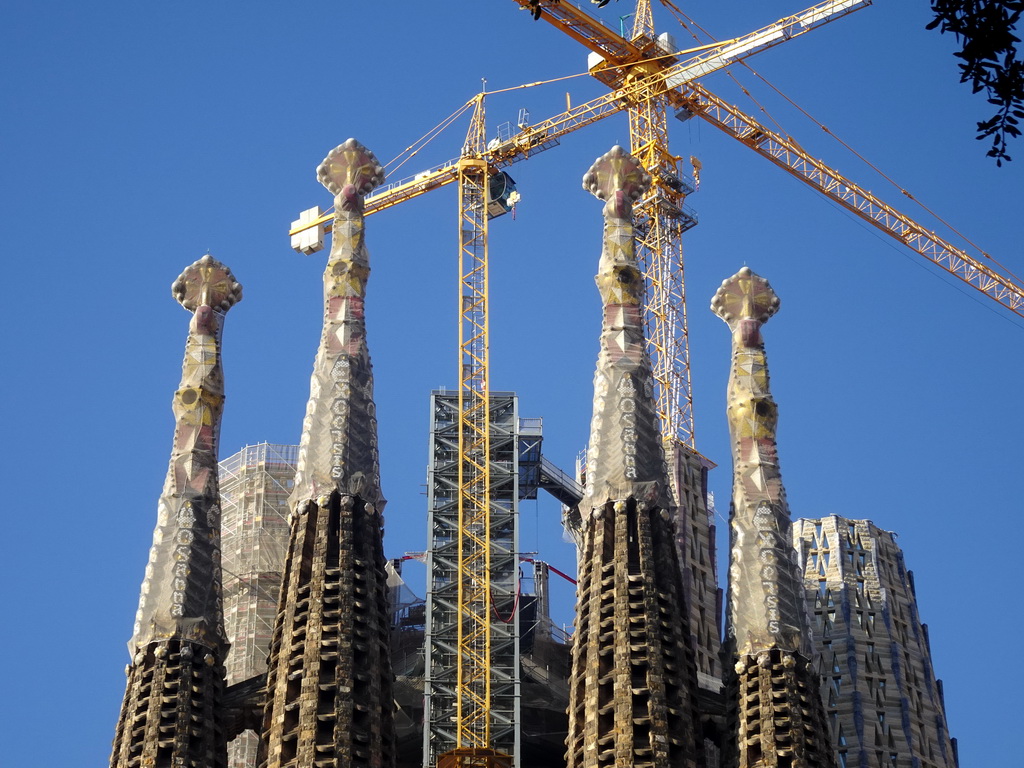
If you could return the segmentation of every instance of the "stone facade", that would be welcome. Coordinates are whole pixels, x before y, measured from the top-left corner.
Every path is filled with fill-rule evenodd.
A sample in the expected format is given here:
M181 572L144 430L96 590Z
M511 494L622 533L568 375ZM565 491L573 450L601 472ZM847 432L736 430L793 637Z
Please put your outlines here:
M648 187L649 178L635 159L617 147L597 160L584 179L584 186L604 202L604 241L597 281L604 307L600 349L595 376L593 419L588 454L586 496L581 505L583 540L577 596L577 619L571 668L567 765L571 768L627 767L638 768L704 768L703 753L696 707L696 669L676 545L672 491L657 419L651 370L642 327L643 277L636 264L632 206Z
M364 241L363 197L383 180L383 171L371 152L351 139L333 150L317 170L321 182L336 196L332 250L324 276L324 328L313 372L292 498L292 521L279 610L270 656L260 762L265 768L390 768L395 762L390 631L382 537L384 499L380 491L373 384L363 310L369 263Z

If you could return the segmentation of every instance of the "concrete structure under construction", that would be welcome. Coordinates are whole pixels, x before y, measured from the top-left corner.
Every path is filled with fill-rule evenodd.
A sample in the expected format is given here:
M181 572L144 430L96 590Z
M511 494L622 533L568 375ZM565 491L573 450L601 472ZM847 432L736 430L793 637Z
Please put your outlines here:
M257 677L265 677L281 586L289 534L289 496L292 492L298 456L298 446L261 443L246 447L219 462L222 521L221 539L225 630L230 646L225 663L228 685L242 684ZM228 768L255 768L259 739L255 730L245 727L228 745Z
M812 632L819 662L822 695L840 768L957 768L956 742L948 734L941 683L933 671L927 631L918 614L913 576L892 533L880 529L869 521L830 516L815 520L799 520L794 524L793 539L802 569L807 610L812 617Z
M698 683L702 698L709 703L720 698L723 683L721 636L722 592L719 586L717 568L716 529L708 492L708 472L714 465L698 453L675 441L667 444L667 459L676 506L675 531L689 614L689 625L695 656Z

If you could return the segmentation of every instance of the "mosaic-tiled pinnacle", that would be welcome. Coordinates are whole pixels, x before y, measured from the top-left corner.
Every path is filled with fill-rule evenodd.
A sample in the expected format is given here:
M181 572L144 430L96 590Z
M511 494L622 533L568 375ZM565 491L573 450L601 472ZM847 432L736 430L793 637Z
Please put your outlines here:
M597 280L604 307L600 350L595 377L594 411L588 453L587 494L582 505L583 535L571 675L567 764L571 768L619 767L696 768L703 765L695 706L696 674L674 536L669 479L656 417L650 361L646 353L642 325L643 276L636 265L632 205L649 185L649 178L636 159L617 146L597 160L584 179L584 187L605 202L603 248Z
M722 284L712 301L712 310L726 321L732 333L732 365L728 388L727 412L732 442L734 476L730 528L731 535L727 637L733 665L729 694L730 718L734 732L727 746L737 768L829 768L834 762L816 676L811 666L810 637L805 616L802 582L790 542L791 522L779 468L776 440L777 408L770 392L766 355L759 328L778 310L779 301L768 282L745 267Z
M324 326L311 380L310 397L303 427L292 507L292 521L280 604L269 661L267 699L259 764L268 768L389 768L394 765L393 701L384 556L376 424L371 367L365 333L364 300L370 264L364 242L363 197L383 180L383 170L372 153L352 138L330 152L318 170L318 178L335 196L333 243L324 278Z
M383 170L372 153L352 138L330 152L318 169L318 179L336 196L332 247L324 278L324 319L322 335L312 374L310 397L304 421L292 507L336 491L360 497L379 508L385 503L380 492L377 434L371 365L366 339L364 307L366 288L370 270L364 235L363 196L383 181Z
M132 656L126 691L111 758L113 768L144 766L200 766L214 768L225 765L226 750L219 705L224 686L223 660L228 649L223 626L220 562L220 505L217 468L218 439L224 396L220 351L220 328L224 313L241 298L241 289L228 268L206 255L188 268L171 286L175 298L193 314L187 341L181 383L172 401L176 425L169 469L158 507L158 520L130 648Z
M637 161L618 146L596 161L584 178L584 188L605 202L603 248L596 280L604 309L599 356L594 381L594 404L587 458L586 506L602 507L607 500L633 497L666 510L671 504L667 470L653 395L654 381L643 335L643 314L644 278L636 262L632 207L650 184L650 178Z

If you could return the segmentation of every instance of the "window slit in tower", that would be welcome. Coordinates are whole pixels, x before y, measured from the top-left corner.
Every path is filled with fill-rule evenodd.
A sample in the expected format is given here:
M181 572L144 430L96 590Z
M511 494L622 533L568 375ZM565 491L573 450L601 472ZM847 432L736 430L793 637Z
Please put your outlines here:
M627 503L626 523L627 525L627 551L628 573L635 575L640 573L639 532L635 502Z

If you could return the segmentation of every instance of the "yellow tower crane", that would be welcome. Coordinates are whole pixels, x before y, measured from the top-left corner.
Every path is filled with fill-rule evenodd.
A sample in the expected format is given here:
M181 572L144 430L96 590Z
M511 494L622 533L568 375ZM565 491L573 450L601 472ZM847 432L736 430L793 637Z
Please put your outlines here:
M653 373L657 386L658 409L664 435L694 449L695 445L688 345L688 332L684 286L683 233L696 221L685 213L684 200L690 189L681 166L681 159L670 152L668 129L668 102L657 81L650 78L650 68L641 68L626 79L648 83L628 109L631 150L652 176L652 185L647 195L635 207L635 226L638 233L637 258L647 277L648 295L646 305L649 344L652 348ZM638 0L635 11L632 41L653 40L660 43L654 50L644 50L645 57L655 59L651 66L658 71L658 54L673 54L675 46L656 39L650 0Z
M702 118L1023 318L1024 290L1013 278L999 272L986 254L967 252L948 243L804 151L791 138L772 131L695 83L696 79L869 5L869 0L830 0L742 37L688 51L675 51L669 38L655 38L650 0L638 0L631 39L625 38L569 2L513 0L523 7L537 6L541 16L596 55L589 72L611 89L608 94L521 130L506 140L487 142L483 92L465 105L472 110L471 124L460 156L409 179L390 184L364 202L369 215L454 182L459 184L460 307L458 629L455 747L438 754L438 766L508 766L512 757L495 752L491 739L492 705L490 554L488 299L487 207L497 204L488 191L492 180L503 168L557 145L561 137L622 110L629 110L632 149L656 179L652 192L636 209L649 293L648 329L664 434L672 445L694 449L681 236L694 220L683 204L689 189L680 170L681 161L668 150L667 109ZM315 208L303 212L291 228L293 248L308 254L320 249L332 215Z
M476 99L462 156L457 163L459 194L460 321L459 326L460 363L458 401L458 512L456 734L456 748L439 756L438 767L479 766L486 768L510 763L492 748L490 704L492 700L491 551L490 416L488 313L489 290L488 269L488 204L491 167L484 155L486 148L485 95L482 91Z
M663 95L669 106L681 115L700 118L726 133L815 189L1016 314L1024 318L1024 288L1013 277L1000 270L988 254L976 249L959 249L819 160L809 156L792 137L773 131L696 83L697 78L869 5L871 0L839 0L820 4L749 35L727 41L686 62L677 63L677 56L646 56L644 52L658 47L648 24L629 42L572 4L550 0L512 0L524 8L538 5L541 17L600 56L602 61L589 69L594 77L615 90L634 77L638 66L657 87L650 90L653 96ZM638 0L638 17L643 7L650 11L649 0Z

